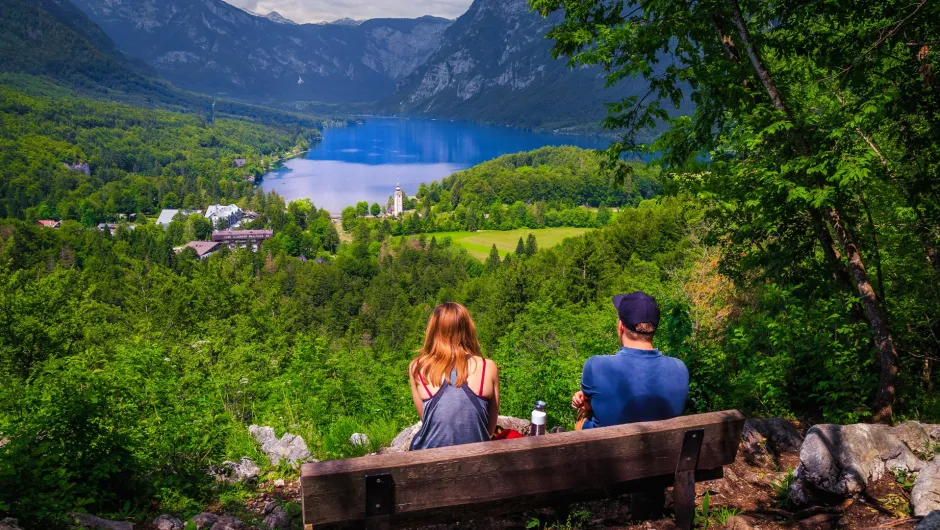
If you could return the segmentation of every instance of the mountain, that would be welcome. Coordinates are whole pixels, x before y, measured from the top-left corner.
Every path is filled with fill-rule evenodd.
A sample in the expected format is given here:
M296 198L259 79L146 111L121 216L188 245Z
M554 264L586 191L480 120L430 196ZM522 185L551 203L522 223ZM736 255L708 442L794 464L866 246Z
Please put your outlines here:
M290 101L352 102L378 100L393 92L397 81L411 73L437 48L442 34L453 21L433 17L370 20L357 25L343 24L291 24L248 13L221 0L75 0L75 4L100 26L126 52L143 60L163 77L179 86L204 93L266 102Z
M30 94L69 97L81 96L127 103L143 107L181 111L208 116L235 116L273 123L320 127L323 121L312 116L221 99L182 90L162 79L144 62L130 57L120 50L107 34L68 0L0 0L0 84L12 86Z
M264 17L273 22L281 24L293 25L297 25L297 23L291 20L284 17L277 12L273 11L264 16Z
M555 60L550 57L551 43L543 37L559 19L543 17L530 11L525 0L475 0L467 12L443 33L440 46L422 66L400 81L395 95L385 100L381 107L388 112L496 122L536 128L557 128L596 123L605 115L603 103L616 98L613 91L605 92L601 69L594 68L568 69L564 59ZM641 90L646 86L638 82L636 86L618 85L620 92Z

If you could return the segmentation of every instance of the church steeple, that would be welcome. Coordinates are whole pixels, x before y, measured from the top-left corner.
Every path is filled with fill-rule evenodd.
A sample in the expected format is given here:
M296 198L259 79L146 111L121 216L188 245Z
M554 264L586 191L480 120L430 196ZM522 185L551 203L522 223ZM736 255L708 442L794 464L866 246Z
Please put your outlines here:
M401 216L403 213L403 192L400 186L400 183L397 183L394 195L394 211L393 215L397 216Z

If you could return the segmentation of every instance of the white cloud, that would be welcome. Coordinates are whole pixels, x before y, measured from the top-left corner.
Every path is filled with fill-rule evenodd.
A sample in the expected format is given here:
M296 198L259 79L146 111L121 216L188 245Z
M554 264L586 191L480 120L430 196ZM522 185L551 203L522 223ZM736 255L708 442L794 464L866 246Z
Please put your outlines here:
M430 15L454 19L466 11L472 0L430 0L419 2L408 0L225 0L231 4L263 15L275 11L285 17L300 23L331 21L342 18L351 18L359 20L377 18L415 18L426 15Z

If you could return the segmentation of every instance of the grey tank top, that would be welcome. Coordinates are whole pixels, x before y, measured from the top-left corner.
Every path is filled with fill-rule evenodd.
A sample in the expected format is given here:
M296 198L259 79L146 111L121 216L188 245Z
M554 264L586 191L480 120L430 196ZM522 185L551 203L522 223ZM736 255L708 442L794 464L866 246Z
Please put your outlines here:
M410 451L428 449L480 442L489 440L488 426L489 422L488 400L477 395L470 389L468 384L458 387L454 386L456 375L456 369L451 372L449 383L443 381L441 388L429 399L424 401L424 414L423 425L412 441Z

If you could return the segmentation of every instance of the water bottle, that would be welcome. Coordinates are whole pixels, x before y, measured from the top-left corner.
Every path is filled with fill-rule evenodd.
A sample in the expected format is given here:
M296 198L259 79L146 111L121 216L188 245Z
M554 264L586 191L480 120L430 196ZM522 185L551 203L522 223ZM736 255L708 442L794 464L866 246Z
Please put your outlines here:
M530 436L541 436L546 434L546 414L545 410L546 404L544 401L536 401L534 409L531 416Z

